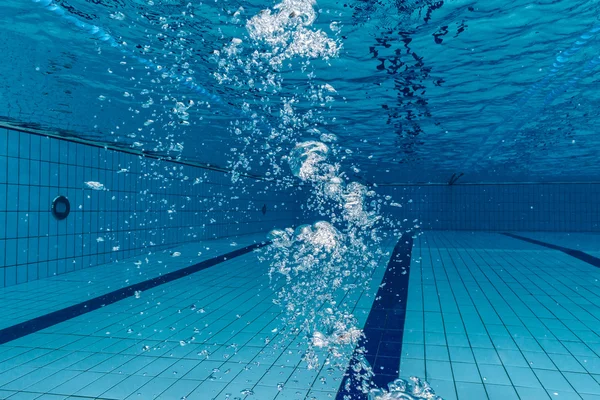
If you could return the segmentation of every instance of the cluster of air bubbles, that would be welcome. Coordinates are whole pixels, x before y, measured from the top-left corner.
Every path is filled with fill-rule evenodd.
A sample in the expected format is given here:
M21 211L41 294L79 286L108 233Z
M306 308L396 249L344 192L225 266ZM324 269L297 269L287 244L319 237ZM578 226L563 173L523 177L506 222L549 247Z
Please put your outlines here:
M315 0L284 0L272 10L265 9L249 20L246 25L249 35L252 40L269 46L274 56L272 60L275 63L280 63L289 58L296 57L329 59L338 55L341 43L328 37L326 33L321 30L315 30L310 28L316 19L317 14L314 8Z
M227 127L237 142L231 145L233 182L257 165L267 168L266 177L273 180L279 189L289 189L301 185L311 192L305 208L314 223L271 231L270 238L274 245L266 247L262 254L270 263L270 275L276 295L274 301L283 309L285 330L277 332L277 337L301 335L305 339L304 358L309 368L327 365L344 371L353 354L359 354L351 365L355 379L366 394L373 371L359 349L363 333L349 303L344 301L345 296L367 291L373 272L385 251L381 248L384 231L378 210L382 202L371 188L350 178L341 170L340 161L352 154L349 150L343 151L335 134L329 132L327 112L338 95L333 85L319 80L311 70L313 61L329 62L338 55L341 48L341 26L335 22L330 25L330 34L313 26L318 17L315 0L283 0L270 10L264 10L242 23L245 11L241 8L231 15L232 21L246 31L231 37L211 56L217 67L216 81L238 91L244 103L234 106L236 119ZM165 81L185 87L198 95L194 102L186 96L159 95L158 90L127 90L124 94L128 101L136 100L130 111L146 113L138 129L132 129L126 134L135 149L181 153L184 143L170 132L149 144L147 134L164 134L164 127L192 125L191 108L210 103L228 104L195 82L190 64L193 53L183 45L165 49L173 53L181 53L174 66L159 57L150 57L150 46L140 45L135 47L116 39L103 29L70 15L51 0L32 0L93 37L122 53L124 63L131 58L151 73L152 83L158 85ZM304 90L287 93L281 71L295 66L291 59L300 60L300 70L306 77ZM158 166L154 172L140 177L165 182L171 180L188 181L190 187L203 183L205 179L183 176L180 171L159 171ZM162 32L172 30L183 44L188 32L161 15L156 23L162 31L157 37L162 43L166 37ZM401 384L395 382L388 392L371 393L373 400L393 399ZM107 190L100 182L86 181L84 188L99 191ZM164 209L172 217L178 210L165 200ZM166 112L152 112L157 103L168 107ZM121 12L109 16L117 21L126 18ZM199 314L206 312L193 305L189 309ZM275 347L274 340L266 339L264 344ZM421 388L427 385L414 383L410 388ZM182 346L191 343L191 339L179 341ZM251 389L244 389L241 394L252 395ZM112 100L101 96L104 105ZM389 222L384 228L398 228ZM173 252L170 257L180 257L181 253ZM135 292L135 298L141 298L141 292ZM411 391L411 398L421 398ZM208 215L206 221L217 222Z
M410 382L403 379L397 379L388 384L388 390L380 389L372 389L369 393L368 400L415 400L419 399L438 400L442 400L442 398L436 395L434 391L427 382L415 377L410 377Z
M107 190L104 184L94 181L86 181L88 182L84 182L84 186L89 189L99 191L103 191Z
M330 180L337 172L334 166L324 163L329 153L329 147L323 143L315 141L309 141L296 144L289 157L288 161L293 175L305 181L315 181Z
M264 256L271 261L270 276L277 284L277 302L285 311L286 325L305 337L307 346L305 358L309 368L317 368L321 363L342 366L348 362L353 349L362 336L362 332L357 326L357 320L351 312L339 303L338 295L358 289L365 289L368 283L371 269L376 266L375 256L378 252L366 244L363 237L359 237L351 232L342 232L328 221L319 221L311 225L302 225L294 229L290 228L273 231L268 235L273 244L266 251ZM319 349L327 350L323 359L319 358ZM278 277L284 278L280 283Z
M351 307L342 300L346 294L367 291L378 260L382 255L383 228L394 230L399 227L394 222L382 219L378 212L381 205L390 203L390 199L380 199L370 187L347 177L339 162L353 153L348 149L343 151L335 134L328 131L327 112L338 94L332 85L318 80L312 69L312 60L329 61L338 55L341 47L341 27L337 22L330 25L333 39L323 30L312 27L318 17L314 0L284 0L270 10L264 10L246 21L246 32L226 40L222 48L214 51L212 59L218 69L214 75L218 82L248 95L240 107L248 118L235 121L230 125L230 132L240 143L231 149L234 159L230 164L234 182L239 178L238 171L249 171L255 162L268 168L266 177L279 179L276 184L291 190L300 183L311 192L308 201L304 206L310 217L321 221L292 228L275 229L269 235L272 245L264 249L262 257L270 262L269 274L277 298L273 301L283 309L285 330L279 334L304 337L304 359L309 368L318 368L321 364L344 371L352 358L353 381L366 393L371 389L372 368L362 355L361 340L364 336ZM293 66L292 59L298 60L306 78L304 90L286 91L282 74L284 69ZM240 9L233 14L233 23L240 24L244 10ZM265 124L264 115L274 116L277 122ZM295 179L285 176L290 172Z
M380 219L375 210L369 210L366 199L376 197L376 193L359 182L347 182L339 171L339 165L326 162L331 149L325 143L314 141L297 143L287 159L293 175L314 185L316 195L317 207L323 206L323 210L326 214L331 206L340 210L340 214L344 220L352 225L363 229L371 226Z
M121 12L116 12L114 13L109 14L110 18L117 20L124 20L126 15Z
M233 159L228 166L236 171L248 172L257 165L268 169L265 175L270 178L285 179L281 163L289 144L298 140L297 136L301 131L326 121L314 107L327 107L334 101L335 89L327 83L315 84L313 75L306 74L310 89L306 92L298 91L293 94L284 94L287 88L283 86L282 70L293 65L284 61L295 59L303 63L302 72L315 60L329 61L340 53L341 44L338 25L331 38L324 30L313 27L318 16L314 0L284 0L270 9L266 9L251 17L244 24L245 31L225 40L222 48L214 50L211 60L218 66L214 76L220 84L228 85L249 95L240 107L246 118L235 121L229 129L240 142L232 152ZM234 24L240 23L245 11L240 8L233 15ZM276 115L279 101L279 121L274 123L265 115ZM231 178L236 181L239 175L234 173ZM298 107L311 110L299 112Z
M190 115L188 111L191 108L195 105L194 101L190 99L185 102L181 101L177 101L171 111L172 111L173 115L177 118L179 124L184 125L189 125L189 119Z

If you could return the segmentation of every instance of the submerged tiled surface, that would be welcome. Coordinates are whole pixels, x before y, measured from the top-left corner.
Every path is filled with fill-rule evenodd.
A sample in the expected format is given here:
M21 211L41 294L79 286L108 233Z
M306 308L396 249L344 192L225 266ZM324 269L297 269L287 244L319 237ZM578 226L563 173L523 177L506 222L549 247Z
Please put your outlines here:
M483 399L577 399L600 400L600 269L558 251L544 248L498 234L443 232L427 232L416 241L411 268L408 307L401 363L401 377L415 375L426 378L444 399L476 400Z
M483 184L461 185L460 182L454 185L442 185L378 186L377 191L382 195L391 197L390 202L400 203L402 207L383 205L384 214L394 215L397 219L420 220L425 230L462 230L495 231L506 230L521 231L586 232L591 231L600 232L600 183L587 183Z
M155 253L127 259L93 268L60 275L0 289L0 329L103 295L111 292L209 259L255 243L259 243L265 240L265 234L255 234L231 238L192 243Z
M268 231L274 227L287 227L296 223L296 218L301 216L302 195L298 192L280 190L271 183L242 177L237 184L232 184L230 175L217 171L140 157L133 154L0 128L0 287L9 286L111 262L189 242ZM57 221L50 212L52 200L59 195L67 196L71 205L71 213L65 220ZM91 190L84 184L90 181L102 183L106 190Z
M251 253L144 292L137 298L132 297L0 346L0 398L21 399L180 399L197 400L245 398L249 400L322 399L334 398L344 371L323 368L309 371L302 359L304 342L298 338L281 336L280 306L273 304L274 294L267 274L269 266ZM388 261L384 255L373 275L373 282L368 292L339 293L336 300L348 304L363 325L371 306ZM66 282L72 274L83 280L88 273L90 279L106 283L112 274L99 272L102 266L62 276ZM116 280L135 279L139 271L127 267ZM395 241L391 237L384 246L391 251ZM242 395L245 389L251 390L253 395ZM181 250L183 258L188 247Z
M250 400L335 398L343 372L325 367L309 371L302 360L303 342L296 337L283 337L279 306L273 304L273 292L267 275L268 263L259 261L255 254L248 254L124 300L0 346L0 398L63 399L95 398L100 399L222 399L239 397ZM402 378L415 375L426 378L444 399L474 400L491 399L571 399L600 400L600 269L562 253L498 234L449 232L428 232L415 239L409 282L409 292L400 368ZM383 256L368 293L341 294L337 299L352 306L362 325L365 321L389 259ZM61 282L82 282L88 273L91 282L109 282L111 275L132 283L138 278L137 266L131 261L115 276L111 265L101 274L102 267L66 274ZM178 261L171 268L187 266L186 254L198 250L186 245L176 259L166 254L149 261L147 277L162 270L157 261ZM230 241L215 242L211 252L231 251ZM257 238L247 237L236 241L241 246ZM394 244L390 237L385 247L390 250ZM254 394L241 395L246 388ZM34 293L32 288L22 293Z
M600 257L600 233L569 233L547 232L518 232L519 235L551 244L571 249L585 252L596 257Z

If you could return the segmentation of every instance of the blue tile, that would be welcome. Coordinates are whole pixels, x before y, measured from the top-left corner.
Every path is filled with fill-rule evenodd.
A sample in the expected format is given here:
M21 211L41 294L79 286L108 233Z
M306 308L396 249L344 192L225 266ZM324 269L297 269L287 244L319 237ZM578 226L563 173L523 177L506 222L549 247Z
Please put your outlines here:
M6 239L6 229L5 231L7 215L5 211L0 211L0 240ZM4 257L4 251L3 251L1 252L0 253L0 259L1 261Z
M19 156L19 144L20 134L17 132L13 131L9 131L8 133L7 148L7 155L10 157L18 158Z
M453 377L452 370L450 362L437 361L431 360L426 360L427 375L426 379L431 380L429 379L446 380L450 381L454 380Z
M454 380L457 382L482 383L482 380L480 375L479 370L476 364L464 363L460 363L452 362L452 368L454 376Z
M16 268L17 273L16 282L18 284L24 283L27 282L28 278L28 269L27 265L18 265Z
M538 388L542 388L541 383L533 372L531 368L527 367L521 367L507 366L506 369L511 380L513 385L519 387Z
M152 380L153 378L134 375L128 377L102 394L101 397L118 398L125 398L138 390L143 386Z
M463 400L478 400L487 398L487 394L483 384L479 384L462 382L456 382L456 387L458 399ZM443 393L438 393L443 396Z
M8 131L5 129L0 128L0 156L5 156L7 155L8 145Z
M479 364L502 365L502 363L495 350L491 349L481 348L473 348L472 350L475 357L476 362Z
M481 376L485 384L504 385L511 385L511 382L503 366L495 365L482 364L478 364Z
M18 252L17 243L17 239L6 239L5 242L5 266L13 266L17 264L17 258ZM7 273L6 283L12 282L12 279L8 277ZM16 280L16 270L14 270L14 276Z
M568 392L574 392L574 389L560 372L555 371L538 369L534 369L535 373L542 385L546 390L552 390Z
M36 280L39 278L38 273L38 264L36 263L34 264L28 264L27 267L27 277L28 281Z
M580 394L585 394L600 395L600 384L595 380L589 374L585 373L580 373L564 372L563 375L575 390Z
M547 354L556 366L556 368L562 372L572 372L585 373L586 371L584 367L577 361L577 359L570 355L564 354Z
M487 392L489 400L499 400L514 399L518 399L517 394L512 386L508 386L492 384L486 384L485 388Z
M540 388L520 387L514 387L521 399L551 400L551 398L545 390Z
M27 238L29 235L29 213L26 211L22 211L17 213L18 222L17 223L17 237L22 238Z
M6 211L19 211L19 186L15 184L10 184L6 186Z
M6 184L8 179L8 161L6 156L1 156L0 154L0 184Z
M48 392L62 383L72 379L81 373L77 371L61 370L63 371L57 371L52 375L34 384L27 389L33 391L44 393Z
M433 379L428 381L434 391L438 394L442 394L444 399L453 400L458 400L456 392L456 388L453 382L445 380L439 380Z
M581 396L580 395L574 392L567 392L556 390L547 390L548 395L555 399L558 398L568 400L581 400L585 394Z
M549 357L545 353L531 352L525 352L524 350L523 354L526 359L532 368L539 369L556 370L556 367Z
M21 185L29 185L30 183L30 162L28 158L21 158L19 161L18 179L18 183Z

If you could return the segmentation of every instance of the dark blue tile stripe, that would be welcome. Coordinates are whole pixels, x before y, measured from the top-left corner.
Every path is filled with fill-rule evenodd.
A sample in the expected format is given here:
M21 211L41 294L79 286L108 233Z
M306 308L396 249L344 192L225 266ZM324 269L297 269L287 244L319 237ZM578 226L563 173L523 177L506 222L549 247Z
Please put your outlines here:
M517 239L538 245L553 249L558 250L578 259L596 267L600 268L600 259L584 252L548 243L525 237L510 233L502 233L505 235Z
M406 312L411 255L413 244L412 234L404 234L396 245L386 269L381 285L375 297L380 299L375 301L365 323L364 330L364 337L357 347L364 347L366 351L365 357L374 369L373 383L379 387L387 387L388 383L399 377L399 369ZM352 377L352 366L355 361L351 361L337 394L336 400L359 399L367 399L366 395L359 391L355 382L351 382L349 389L345 388L346 380Z
M145 291L219 264L227 260L238 257L270 244L270 242L250 245L236 250L166 274L161 276L122 288L106 294L45 315L5 328L0 330L0 344L3 344L79 316L90 312L132 296L138 291Z

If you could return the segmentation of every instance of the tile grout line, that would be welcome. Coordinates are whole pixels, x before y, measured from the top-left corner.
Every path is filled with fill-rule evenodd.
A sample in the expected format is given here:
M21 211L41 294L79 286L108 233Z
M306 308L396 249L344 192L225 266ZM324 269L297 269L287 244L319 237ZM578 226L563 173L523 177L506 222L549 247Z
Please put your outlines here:
M490 285L492 281L481 265L475 260L469 251L464 252L470 258L473 263L468 262L468 259L462 253L457 251L457 247L446 244L446 250L450 260L458 271L457 260L460 260L462 265L470 275L473 280L473 284L479 288L479 291L493 310L496 317L501 321L503 320L493 302L482 285L487 283L481 279L485 278ZM462 277L460 278L466 288L466 292L474 306L485 333L492 347L490 348L498 359L503 370L509 380L511 387L516 388L513 379L506 368L507 367L499 353L499 349L494 342L495 335L490 332L489 325L484 317L484 315L477 306L478 303L469 290ZM482 362L478 362L477 357L473 351L475 363L481 379L481 384L488 397L490 396L489 389L489 385L499 385L499 383L485 383L486 378L481 371L481 365L495 365L493 364L486 364ZM469 337L468 330L465 325L465 331L471 350L476 348ZM475 273L478 270L481 275L479 278ZM448 242L449 238L443 237L443 241ZM459 249L467 249L465 246ZM456 254L453 256L450 250ZM516 397L521 398L518 393Z
M527 242L541 246L560 251L568 255L578 259L593 266L600 268L600 259L582 251L568 248L552 244L537 240L514 234L505 232L501 234L509 237Z
M459 398L456 373L450 350L451 344L448 338L447 325L444 316L445 312L441 301L437 275L435 274L434 259L432 252L432 247L428 241L427 246L429 254L429 262L431 266L432 272L438 295L439 307L444 333L444 338L446 342L446 348L452 376L452 381L454 389L454 395ZM452 296L457 313L460 317L461 321L460 325L464 330L466 339L471 347L471 355L475 358L469 338L467 334L467 328L463 318L463 314L456 296L455 289L450 282L452 282L446 263L447 259L442 255L439 246L435 246L439 259L440 270L444 271L439 273L445 275L447 282L447 288ZM427 366L428 362L427 353L427 335L425 313L423 309L424 329L424 354L425 376L427 379ZM466 291L466 287L463 279L459 276L459 282ZM450 261L453 267L457 270L454 260L450 256ZM481 372L477 364L475 364L479 375L481 378ZM487 391L484 386L484 389L487 396ZM425 289L421 291L425 294ZM435 243L435 239L432 241Z
M411 232L402 235L394 248L377 293L363 329L364 335L357 348L364 346L367 350L365 357L372 366L374 374L373 383L381 388L399 377L400 360L402 352L402 339L405 322L407 305L411 255L413 247L413 237ZM335 400L343 400L347 396L358 399L367 398L356 385L351 385L347 391L346 385L351 381L352 369L355 356L360 354L355 350L353 356L341 382ZM379 365L378 349L385 341L385 337L391 334L397 336L398 348L391 357L385 357L385 364ZM386 355L392 353L386 351Z
M552 357L547 353L539 339L531 330L529 326L522 320L522 316L515 310L509 304L508 306L512 311L514 313L515 317L519 319L523 325L524 329L528 331L531 336L532 340L534 340L541 349L544 349L542 353L546 355L550 361L554 366L554 370L561 374L565 380L571 387L575 393L578 393L576 389L564 375L564 371L560 369L560 367ZM549 391L542 383L536 371L537 370L547 370L547 368L533 368L530 363L529 367L534 374L535 377L540 384L543 390ZM466 252L474 263L475 263L489 282L491 282L489 275L483 270L481 265L473 258L473 254L470 252ZM508 372L507 367L511 367L509 365L505 364L504 360L500 357L498 352L498 356L509 378L513 387L516 391L519 385L512 384L513 380ZM524 359L529 362L529 357L525 356L525 352L532 352L535 350L523 350L520 344L514 343L518 350L513 350L519 352ZM490 267L487 261L488 259L487 257L483 257L479 254L477 249L473 249L474 252L480 256L482 262L486 263L488 268ZM490 335L490 339L493 345L497 352L502 349L498 349L492 338L492 335ZM532 309L526 304L523 305L528 308L532 314L535 314L535 310ZM553 315L553 312L547 308L544 304L540 303L541 306L545 308L549 312ZM486 249L482 249L479 251L484 251L489 256L491 256ZM567 350L571 356L577 359L568 349ZM502 317L498 313L498 316L504 325ZM508 290L512 291L515 295L514 290L507 286ZM482 288L480 286L482 293L487 292ZM526 265L521 263L521 266L528 268ZM506 351L512 351L508 349L504 349ZM501 255L499 256L504 259L506 259ZM520 262L519 258L515 260ZM512 276L513 276L510 272L506 271ZM523 398L521 394L517 395ZM492 303L488 298L488 302ZM494 308L496 311L497 309L495 306ZM542 320L538 317L537 317L540 321ZM560 341L557 337L556 340ZM511 338L513 335L511 332ZM458 255L460 256L462 260L462 256ZM555 315L554 317L558 319Z
M124 299L133 296L136 291L144 291L184 277L234 258L238 257L270 244L268 241L262 243L250 245L209 259L193 265L144 281L119 289L94 298L32 319L0 330L0 345L60 323L90 312Z
M523 325L524 328L526 329L533 339L542 350L544 350L543 354L544 354L549 358L551 362L554 366L556 371L562 375L565 381L569 382L574 392L577 393L576 388L567 380L563 372L557 362L549 355L553 353L548 353L543 345L540 341L540 339L523 320L523 317L519 315L512 305L508 306L515 315ZM530 363L530 368L536 377L541 386L547 391L536 372L536 370L543 370L546 368L534 368ZM552 309L549 309L544 303L539 303L541 308L542 307L549 313L557 320L560 320L560 318L556 316ZM515 344L519 350L513 350L520 352L522 357L528 362L528 358L525 353L526 351L521 349L521 348L516 342ZM514 289L507 284L503 281L506 286L508 290L512 291L515 296L518 296ZM527 304L523 304L528 308L531 313L535 315L535 310L531 309L531 307ZM513 273L505 270L510 276L517 280ZM561 342L561 340L553 334L555 339L550 339L555 341ZM532 271L527 266L521 263L521 266L525 267L527 270ZM572 354L570 350L566 349L570 355L576 359L576 357ZM537 319L542 323L542 318L536 315ZM544 280L539 275L535 274L540 280ZM536 283L532 283L539 288L543 289ZM513 386L515 389L519 386L513 384ZM499 257L504 258L501 252ZM496 274L498 278L502 280L502 278ZM510 374L508 374L511 381L513 380L510 376ZM481 249L481 251L486 251L485 249ZM547 282L545 286L549 286ZM501 317L501 319L504 325L504 322ZM482 257L484 260L488 259ZM513 266L511 262L509 265ZM571 331L575 336L577 335ZM489 264L487 268L490 268ZM548 317L544 318L548 320ZM505 365L505 368L509 365Z

